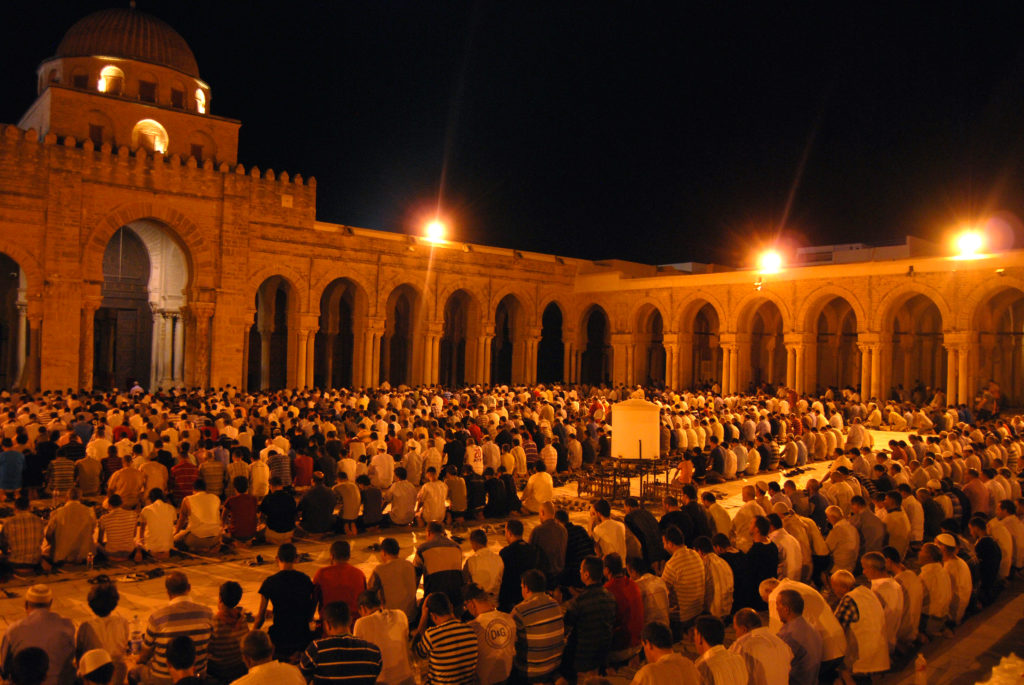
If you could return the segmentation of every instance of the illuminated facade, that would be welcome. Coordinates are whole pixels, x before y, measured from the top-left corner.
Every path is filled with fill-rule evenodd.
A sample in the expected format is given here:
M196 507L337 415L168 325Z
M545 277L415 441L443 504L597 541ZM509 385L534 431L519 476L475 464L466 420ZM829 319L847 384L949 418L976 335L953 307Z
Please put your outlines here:
M316 180L237 164L238 121L212 114L212 96L185 41L163 22L135 10L117 8L90 15L70 29L55 54L38 68L38 96L18 125L0 126L0 387L122 387L132 377L146 384L257 388L391 384L566 381L630 383L663 382L678 388L712 380L733 391L766 381L809 391L828 386L861 386L877 397L899 384L948 388L952 400L968 398L991 378L1019 405L1024 399L1024 251L955 260L915 240L886 252L857 248L826 264L785 267L764 276L752 271L697 272L614 261L596 262L461 243L434 243L415 237L316 221Z

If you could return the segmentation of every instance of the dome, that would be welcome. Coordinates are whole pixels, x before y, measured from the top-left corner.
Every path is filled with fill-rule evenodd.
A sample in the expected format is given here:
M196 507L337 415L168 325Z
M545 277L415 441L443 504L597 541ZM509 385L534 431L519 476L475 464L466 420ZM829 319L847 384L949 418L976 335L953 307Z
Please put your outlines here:
M192 52L185 40L172 28L162 20L134 9L116 8L98 11L81 19L68 30L57 48L56 57L83 57L104 55L142 61L171 68L199 79L198 65Z

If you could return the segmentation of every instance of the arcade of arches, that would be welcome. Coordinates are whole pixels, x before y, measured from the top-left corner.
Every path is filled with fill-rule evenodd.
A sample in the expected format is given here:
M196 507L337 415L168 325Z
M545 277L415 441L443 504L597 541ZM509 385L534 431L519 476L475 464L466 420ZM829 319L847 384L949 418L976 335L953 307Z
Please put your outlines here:
M964 261L945 256L943 246L916 239L903 246L844 252L844 263L792 266L768 277L722 266L695 272L613 260L597 261L456 242L434 244L415 236L317 221L317 181L300 175L237 164L238 121L210 113L211 94L181 36L141 12L126 9L137 36L89 36L89 45L111 42L95 55L48 58L39 69L39 98L17 126L0 123L0 388L43 389L182 386L256 389L288 387L557 382L666 385L675 389L717 385L727 393L783 384L802 392L857 385L870 398L944 390L950 402L969 401L991 383L998 385L1008 404L1024 407L1024 249L1010 249ZM157 35L181 49L172 61L156 49L147 62L116 52L122 44L144 44ZM139 102L139 74L156 69L158 97ZM196 84L195 101L177 94L169 86L179 81ZM104 71L115 56L118 72ZM88 20L72 31L91 31Z

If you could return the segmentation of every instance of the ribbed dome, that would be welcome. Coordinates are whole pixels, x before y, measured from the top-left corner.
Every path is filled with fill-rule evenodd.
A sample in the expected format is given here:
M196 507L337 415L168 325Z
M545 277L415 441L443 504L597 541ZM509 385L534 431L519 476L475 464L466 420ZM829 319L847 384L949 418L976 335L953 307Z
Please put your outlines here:
M185 40L168 24L157 18L134 9L124 8L115 8L96 12L85 17L72 26L64 36L57 49L56 57L78 57L103 55L143 61L172 68L196 78L199 77L198 65L192 52Z

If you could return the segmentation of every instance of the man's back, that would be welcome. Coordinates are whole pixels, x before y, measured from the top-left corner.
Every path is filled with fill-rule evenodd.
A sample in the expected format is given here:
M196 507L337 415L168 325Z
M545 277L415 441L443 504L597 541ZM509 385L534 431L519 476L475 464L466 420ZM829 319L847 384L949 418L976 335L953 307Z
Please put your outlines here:
M28 616L9 626L0 646L0 664L5 675L10 679L11 673L11 661L18 652L26 648L35 647L43 649L49 657L49 667L43 685L71 685L74 681L74 648L75 628L71 621L47 609L35 609Z
M196 672L201 673L205 671L207 656L207 647L213 630L213 612L206 606L193 602L186 597L176 597L163 607L153 612L149 618L144 639L145 647L153 649L153 656L149 663L150 670L154 677L164 680L171 680L166 657L168 646L173 639L180 636L188 636L194 641L196 649Z
M419 656L428 660L428 675L427 682L460 685L469 685L475 682L478 653L478 645L476 635L472 628L457 620L452 619L440 625L429 628L415 646L416 651Z
M313 580L314 589L320 608L337 601L344 601L349 607L352 616L358 615L358 598L360 593L366 589L366 577L360 569L346 562L342 562L321 568L315 574Z
M373 685L382 669L382 652L376 645L348 634L326 637L312 642L305 650L300 660L300 669L305 678L315 685L324 685L338 681L360 685Z

